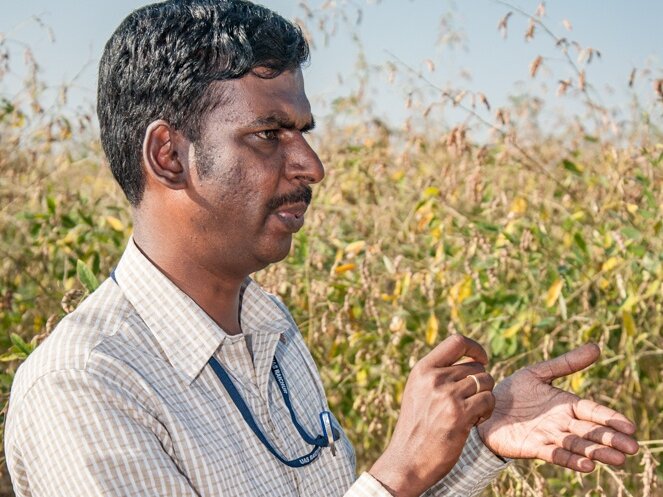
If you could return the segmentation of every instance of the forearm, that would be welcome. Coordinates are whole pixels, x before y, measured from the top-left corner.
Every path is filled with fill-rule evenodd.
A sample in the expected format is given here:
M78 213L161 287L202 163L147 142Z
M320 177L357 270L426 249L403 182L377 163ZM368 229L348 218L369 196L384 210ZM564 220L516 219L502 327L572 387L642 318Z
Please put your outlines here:
M485 487L509 464L493 454L482 442L476 429L472 429L459 460L449 473L439 482L421 495L428 497L477 497ZM363 473L343 497L392 497L391 493L376 479L368 473Z

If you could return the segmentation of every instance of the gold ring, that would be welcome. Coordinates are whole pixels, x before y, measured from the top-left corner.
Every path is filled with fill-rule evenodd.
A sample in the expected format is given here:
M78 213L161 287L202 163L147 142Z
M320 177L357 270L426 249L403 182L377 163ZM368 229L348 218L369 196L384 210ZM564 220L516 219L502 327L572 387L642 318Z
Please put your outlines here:
M472 378L474 381L476 385L476 390L475 395L480 392L481 387L480 382L476 376L477 375L471 374L467 376L469 377L467 378Z

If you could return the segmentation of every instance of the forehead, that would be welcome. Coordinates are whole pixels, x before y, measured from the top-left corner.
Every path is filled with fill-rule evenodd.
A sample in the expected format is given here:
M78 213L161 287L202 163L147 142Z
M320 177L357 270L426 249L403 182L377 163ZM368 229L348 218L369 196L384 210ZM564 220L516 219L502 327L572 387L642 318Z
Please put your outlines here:
M295 126L302 127L311 122L311 107L305 93L303 76L300 69L286 71L273 78L262 78L251 73L237 79L213 83L218 86L223 103L215 108L208 117L208 124L212 126L216 123L231 123L237 126L247 125L261 118L269 116L278 116L294 123Z

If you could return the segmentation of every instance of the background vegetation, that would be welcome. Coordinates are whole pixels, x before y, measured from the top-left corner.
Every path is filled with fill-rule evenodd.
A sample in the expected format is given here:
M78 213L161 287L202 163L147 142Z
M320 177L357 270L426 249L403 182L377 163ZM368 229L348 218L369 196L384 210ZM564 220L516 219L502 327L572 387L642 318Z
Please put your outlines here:
M584 102L587 116L574 116L553 127L540 125L540 102L522 97L508 107L492 109L485 94L432 86L426 73L398 63L373 69L360 56L355 89L334 103L334 117L324 123L317 145L327 168L327 179L316 190L315 203L288 259L255 276L289 305L320 366L332 407L357 447L359 469L366 468L383 449L393 428L407 374L414 363L450 332L462 332L489 348L493 374L499 378L524 365L558 354L591 339L604 349L599 365L562 381L560 386L619 410L636 421L642 450L622 468L601 467L586 477L535 462L514 464L485 494L499 496L661 496L659 457L663 448L662 328L663 284L663 147L659 125L663 106L662 82L650 76L651 94L638 97L632 119L615 124L609 111L597 105L584 71L593 54L549 34L552 43L567 59L570 76L559 80L558 92L571 92ZM105 166L90 115L66 111L66 92L45 108L35 60L27 48L26 59L31 71L20 96L0 99L0 344L2 403L6 405L14 372L21 362L109 271L117 260L132 229L127 205ZM420 93L409 94L404 104L420 108L402 127L392 128L374 117L364 89L381 77L424 85L426 95L436 94L435 106ZM346 12L340 6L310 11L303 23L322 32ZM446 106L465 116L459 124L443 126L437 112ZM546 30L543 10L530 15L513 9L539 30ZM10 52L6 42L0 40L0 79L7 70ZM529 64L533 77L544 60ZM11 495L5 470L3 495ZM510 15L504 15L499 27L506 30Z

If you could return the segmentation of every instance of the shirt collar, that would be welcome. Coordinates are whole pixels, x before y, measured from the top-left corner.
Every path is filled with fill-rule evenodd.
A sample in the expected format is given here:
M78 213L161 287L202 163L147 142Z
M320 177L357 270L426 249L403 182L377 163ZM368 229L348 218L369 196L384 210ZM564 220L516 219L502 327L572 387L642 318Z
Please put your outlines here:
M185 293L164 274L140 251L131 237L119 263L114 272L114 276L120 288L155 337L173 367L182 372L190 383L197 377L210 358L229 336L222 328ZM290 326L287 318L271 296L264 292L252 279L247 278L243 286L240 320L244 334L253 334L262 333L275 334L284 332Z

